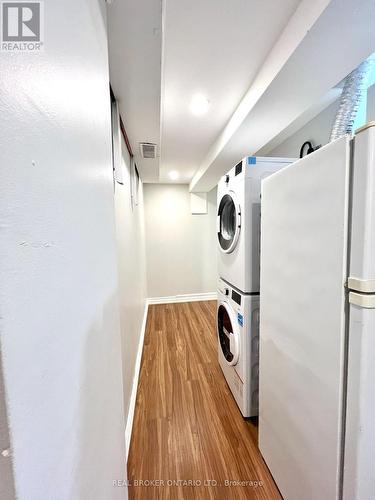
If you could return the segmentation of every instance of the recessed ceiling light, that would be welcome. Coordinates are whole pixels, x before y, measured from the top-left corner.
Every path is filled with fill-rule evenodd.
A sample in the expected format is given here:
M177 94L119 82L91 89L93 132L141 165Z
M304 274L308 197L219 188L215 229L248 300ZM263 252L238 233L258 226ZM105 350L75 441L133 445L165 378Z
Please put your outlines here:
M191 101L190 108L191 112L196 116L201 116L208 112L210 102L204 95L200 94L194 94Z
M169 178L174 181L175 179L176 181L179 177L179 173L176 171L174 170L169 172Z

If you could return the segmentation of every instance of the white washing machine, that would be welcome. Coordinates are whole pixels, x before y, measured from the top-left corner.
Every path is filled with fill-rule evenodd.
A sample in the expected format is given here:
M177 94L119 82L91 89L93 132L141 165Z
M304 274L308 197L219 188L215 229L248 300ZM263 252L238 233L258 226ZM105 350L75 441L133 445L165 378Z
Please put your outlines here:
M258 415L259 341L259 295L243 294L219 278L218 289L217 318L218 352L219 363L231 391L244 418Z
M295 161L295 159L285 158L259 157L246 157L220 179L218 186L217 221L217 231L219 247L218 266L219 277L244 292L259 292L260 260L260 210L261 180Z

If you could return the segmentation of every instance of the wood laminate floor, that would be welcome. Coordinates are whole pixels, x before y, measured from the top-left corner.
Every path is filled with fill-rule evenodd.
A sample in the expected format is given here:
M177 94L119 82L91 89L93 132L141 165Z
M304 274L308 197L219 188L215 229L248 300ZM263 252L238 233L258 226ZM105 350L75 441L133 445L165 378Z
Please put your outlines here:
M148 316L128 466L128 478L132 485L128 491L132 500L246 499L277 500L281 497L257 447L257 423L243 419L229 390L217 360L217 342L215 330L216 301L199 302L149 306ZM226 486L226 481L248 481L248 484ZM153 485L140 486L140 481L160 480Z

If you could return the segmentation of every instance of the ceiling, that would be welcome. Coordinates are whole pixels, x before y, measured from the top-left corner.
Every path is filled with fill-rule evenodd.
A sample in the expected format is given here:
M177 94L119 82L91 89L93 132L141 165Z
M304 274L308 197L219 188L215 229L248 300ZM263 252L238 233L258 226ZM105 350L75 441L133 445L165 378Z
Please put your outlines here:
M330 89L374 50L373 27L375 20L375 3L371 0L251 0L191 0L187 2L172 0L113 0L108 8L109 46L111 81L143 182L173 182L190 183L190 191L205 192L211 189L228 169L243 156L261 151L264 155L275 145L296 131L297 127L330 103L334 97ZM203 94L209 101L207 113L201 116L192 115L190 108L191 98L197 93ZM158 143L159 157L153 160L140 158L139 142ZM343 52L343 39L351 41L345 45L345 57L339 57Z
M269 0L193 0L186 2L171 0L113 0L108 6L108 24L111 84L119 103L120 110L143 182L172 182L168 175L172 170L178 172L178 177L173 182L189 183L211 145L228 120L243 96L300 0L284 0L280 2ZM210 102L208 113L200 118L190 112L190 100L195 93L203 93ZM158 144L159 159L153 160L140 158L139 142L150 142Z
M162 44L162 5L161 0L111 0L107 8L109 48L110 77L112 89L119 103L120 111L142 180L146 182L159 182L159 158L143 160L140 156L139 142L148 142L160 145L161 60Z
M160 182L169 182L169 171L179 171L179 182L190 182L213 142L224 127L250 85L260 67L298 4L300 0L229 0L191 0L187 2L166 0L164 16L164 38L162 84L162 112ZM190 110L190 103L193 95L198 93L206 96L210 102L208 112L203 116L194 116Z

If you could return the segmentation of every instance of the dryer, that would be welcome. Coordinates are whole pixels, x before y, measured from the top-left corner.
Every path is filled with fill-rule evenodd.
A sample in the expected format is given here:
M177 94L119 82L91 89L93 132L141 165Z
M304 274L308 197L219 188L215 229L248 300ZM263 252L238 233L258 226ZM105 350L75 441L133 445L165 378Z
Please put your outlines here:
M218 263L219 277L243 292L253 293L259 292L260 260L260 208L261 180L295 161L295 159L285 158L259 157L246 157L222 177L218 185L217 222L217 233L219 250Z
M217 318L218 352L219 363L229 387L243 416L250 417L258 415L259 340L259 295L243 294L219 278L218 287Z

